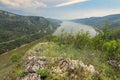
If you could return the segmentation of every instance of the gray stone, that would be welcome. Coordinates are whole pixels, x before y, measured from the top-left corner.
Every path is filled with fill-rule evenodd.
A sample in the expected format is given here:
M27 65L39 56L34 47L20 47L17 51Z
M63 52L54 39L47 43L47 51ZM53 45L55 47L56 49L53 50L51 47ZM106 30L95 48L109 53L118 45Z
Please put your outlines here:
M30 73L32 74L29 74L23 77L18 77L17 80L41 80L40 75L34 73Z

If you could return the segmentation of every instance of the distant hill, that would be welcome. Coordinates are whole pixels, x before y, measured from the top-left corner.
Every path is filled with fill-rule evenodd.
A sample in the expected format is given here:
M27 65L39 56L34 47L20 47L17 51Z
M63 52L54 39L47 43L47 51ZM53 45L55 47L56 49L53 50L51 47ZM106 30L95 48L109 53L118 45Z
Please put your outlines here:
M71 20L75 22L84 24L96 27L96 26L99 27L103 27L103 26L105 22L109 22L111 28L118 27L120 26L120 14L113 14L115 15L110 15L102 17L93 17L89 18L77 19Z
M5 11L0 10L0 44L1 48L0 49L0 53L8 51L10 47L8 47L11 46L12 48L10 49L12 49L19 45L19 46L35 40L45 36L53 32L54 32L54 31L59 25L59 24L54 21L57 21L57 22L60 20L55 20L55 18L53 22L52 18L51 20L43 17L35 16L25 16L19 15ZM9 46L8 45L9 43Z
M4 11L1 11L0 9L0 39L1 37L0 42L2 42L7 41L13 39L17 38L15 37L21 37L19 36L33 34L39 31L40 30L54 31L52 30L56 29L54 24L45 18L44 17L32 16L24 16L18 15Z
M58 25L59 25L63 22L62 21L57 19L47 18L48 21L49 19L49 21Z

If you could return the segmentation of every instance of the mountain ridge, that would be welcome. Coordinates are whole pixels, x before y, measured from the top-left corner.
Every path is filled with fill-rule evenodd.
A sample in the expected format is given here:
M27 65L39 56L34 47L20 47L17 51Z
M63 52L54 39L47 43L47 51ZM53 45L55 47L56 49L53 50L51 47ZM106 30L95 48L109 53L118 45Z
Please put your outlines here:
M46 18L39 16L25 16L19 15L9 12L0 10L0 46L1 46L0 50L0 54L15 48L21 46L23 44L25 44L40 38L50 34L54 32L54 30L60 25L54 21L56 20L52 21L51 21Z
M108 22L109 23L111 28L117 27L120 26L120 22L119 24L120 20L120 14L112 14L114 15L109 15L101 17L92 17L88 18L76 19L71 20L71 21L84 24L96 27L96 26L100 28L103 27L105 22Z

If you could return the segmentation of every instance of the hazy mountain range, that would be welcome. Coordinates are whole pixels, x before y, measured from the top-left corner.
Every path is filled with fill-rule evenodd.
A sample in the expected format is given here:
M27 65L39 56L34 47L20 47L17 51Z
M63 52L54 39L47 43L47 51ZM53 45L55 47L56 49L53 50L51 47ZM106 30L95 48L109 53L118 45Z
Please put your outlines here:
M104 23L107 22L108 22L111 28L115 27L119 27L120 25L120 14L113 14L115 15L110 15L102 17L93 17L80 19L75 19L71 21L73 21L79 23L88 25L96 27L96 26L99 27L103 27Z

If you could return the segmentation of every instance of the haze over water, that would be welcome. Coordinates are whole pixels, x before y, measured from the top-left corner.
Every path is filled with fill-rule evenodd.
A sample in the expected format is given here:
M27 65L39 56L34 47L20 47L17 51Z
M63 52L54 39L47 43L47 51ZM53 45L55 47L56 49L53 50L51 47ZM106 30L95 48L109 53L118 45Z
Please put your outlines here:
M64 21L58 29L57 27L57 29L53 34L53 35L58 36L60 36L63 32L62 31L63 29L65 33L66 32L70 34L74 35L82 31L83 32L89 32L90 36L94 37L96 34L97 33L93 27L87 25L79 24L78 23L65 21L65 23Z

